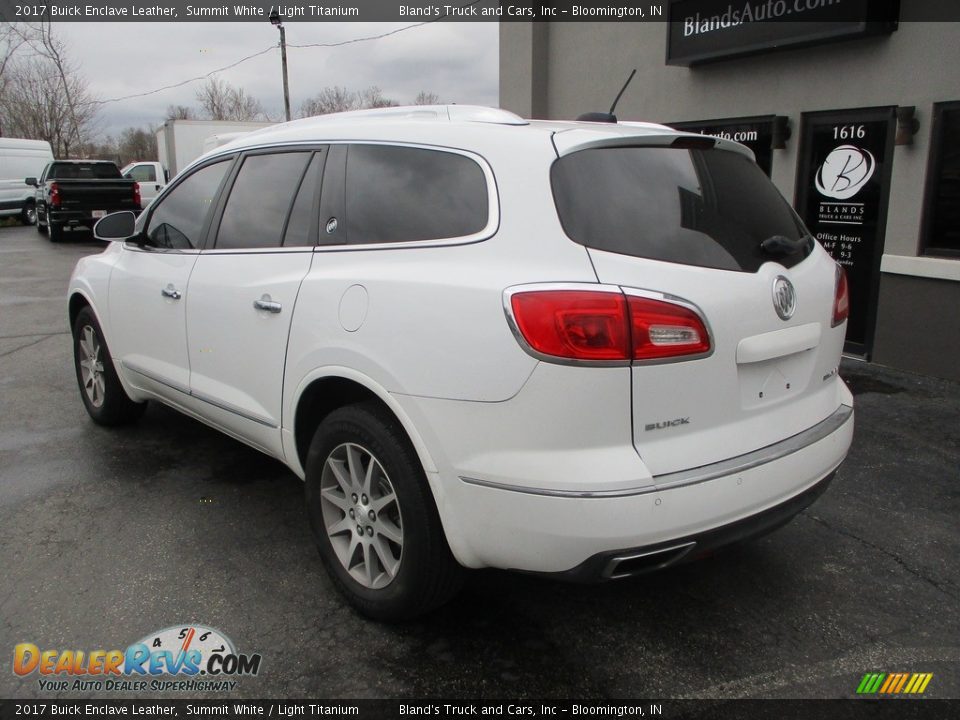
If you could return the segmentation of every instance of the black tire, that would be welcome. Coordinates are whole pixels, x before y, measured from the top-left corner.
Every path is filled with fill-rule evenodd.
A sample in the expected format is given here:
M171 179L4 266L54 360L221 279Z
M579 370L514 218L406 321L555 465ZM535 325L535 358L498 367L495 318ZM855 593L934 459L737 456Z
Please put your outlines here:
M36 205L32 202L27 202L24 206L21 212L21 220L22 224L27 226L36 224L37 220Z
M449 601L461 587L466 572L452 556L420 461L400 422L377 403L362 403L341 408L328 415L316 430L307 456L305 492L309 518L324 565L339 590L359 613L376 620L391 622L406 620L426 613ZM398 566L388 581L386 565L379 561L380 580L389 583L381 587L367 587L352 575L338 555L328 534L324 512L342 515L340 522L353 523L346 510L321 497L326 463L348 445L366 452L381 465L380 498L384 497L383 480L396 497L395 501L381 508L381 517L395 510L394 519L399 516L402 541ZM360 543L352 526L337 536L341 551L351 553L354 542ZM371 522L368 543L381 542L381 535ZM363 546L359 546L359 558L365 558ZM350 543L351 550L343 549L343 543ZM391 551L398 552L398 546L390 545ZM349 502L346 492L342 491L344 501Z
M146 403L135 402L129 398L119 380L100 326L92 310L87 306L79 312L73 327L74 364L81 397L88 413L95 423L105 426L117 426L132 423L140 417L146 408ZM84 350L84 341L89 338L91 333L100 350L93 355L98 361L100 383L91 383L85 380L84 371L85 353L89 357L89 348ZM87 391L94 384L98 385L98 391Z
M40 223L38 214L38 218L36 226L35 226L38 233L42 235L47 235L47 229L46 225Z
M50 241L55 243L60 242L63 238L63 226L49 221L47 228Z

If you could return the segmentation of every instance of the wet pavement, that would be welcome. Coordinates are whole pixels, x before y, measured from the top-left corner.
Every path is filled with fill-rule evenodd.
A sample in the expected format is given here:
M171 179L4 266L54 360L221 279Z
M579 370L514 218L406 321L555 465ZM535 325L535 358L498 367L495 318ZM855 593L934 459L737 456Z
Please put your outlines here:
M103 247L84 234L56 246L30 228L0 228L0 697L126 697L130 693L42 691L35 674L21 679L10 671L14 644L31 641L42 649L120 649L160 628L198 623L222 630L242 652L263 654L261 673L244 679L231 697L679 698L851 697L865 672L933 672L926 696L960 698L960 385L845 360L842 373L856 395L857 427L852 452L823 498L773 535L696 563L641 578L598 586L576 586L497 571L473 572L462 594L449 605L424 620L400 626L381 626L358 617L341 601L323 572L304 514L301 482L278 462L155 403L137 426L116 431L96 427L84 413L73 372L64 291L75 260Z

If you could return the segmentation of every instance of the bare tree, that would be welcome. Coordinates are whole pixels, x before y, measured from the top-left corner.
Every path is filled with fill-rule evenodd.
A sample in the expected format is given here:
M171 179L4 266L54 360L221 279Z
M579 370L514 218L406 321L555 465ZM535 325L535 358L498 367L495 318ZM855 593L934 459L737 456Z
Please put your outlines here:
M435 93L432 92L420 91L414 101L414 105L436 105L441 104L440 97Z
M196 113L193 108L188 106L171 104L166 108L165 120L187 120L196 119Z
M359 99L357 93L351 91L344 87L335 86L324 88L313 97L306 100L300 106L300 117L307 117L358 109Z
M397 102L391 99L384 97L381 89L377 86L370 86L360 92L360 107L365 108L380 108L398 106Z
M47 140L58 157L67 157L79 152L95 133L97 104L77 66L69 60L65 45L54 36L52 23L6 23L0 23L0 127L6 135Z
M144 129L140 128L129 127L121 131L117 145L117 153L123 164L135 161L156 159L158 155L155 131L151 128Z
M215 76L209 78L206 83L196 94L197 99L201 106L202 112L211 119L216 120L250 121L267 119L264 109L259 101L246 93L243 89L231 85L225 81L219 80Z
M397 102L384 96L382 90L377 86L371 86L358 92L349 90L345 87L335 86L324 88L314 96L304 101L300 107L300 117L307 117L332 113L363 109L391 107L398 106ZM415 104L420 105L437 104L441 101L436 94L423 91L417 96Z
M196 92L196 98L200 105L201 111L211 119L218 120L225 120L228 110L230 89L228 83L220 80L214 76L209 78L205 84Z
M116 141L113 137L108 135L96 142L92 142L88 143L81 149L80 153L83 157L93 159L108 160L116 162L118 166L122 165L119 149Z
M0 115L5 134L9 136L40 139L49 142L56 157L68 158L82 152L82 147L94 134L95 105L90 101L85 82L79 75L66 76L65 82L44 63L34 57L26 60L17 60L7 66L8 83L0 99ZM68 88L74 107L65 101L64 84Z

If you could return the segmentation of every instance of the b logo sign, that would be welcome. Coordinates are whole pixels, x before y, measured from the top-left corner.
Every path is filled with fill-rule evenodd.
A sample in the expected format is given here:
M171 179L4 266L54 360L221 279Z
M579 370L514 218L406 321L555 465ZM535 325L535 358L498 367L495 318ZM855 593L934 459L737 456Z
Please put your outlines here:
M868 150L851 145L842 145L831 151L817 172L815 179L815 186L822 195L841 200L848 199L856 195L859 191L871 178L876 168L875 158Z

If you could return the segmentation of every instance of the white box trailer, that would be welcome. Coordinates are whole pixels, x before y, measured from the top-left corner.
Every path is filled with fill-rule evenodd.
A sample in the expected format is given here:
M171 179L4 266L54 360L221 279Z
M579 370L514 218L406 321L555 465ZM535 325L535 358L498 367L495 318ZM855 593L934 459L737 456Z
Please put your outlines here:
M249 132L271 126L276 123L259 122L189 120L168 120L156 132L159 160L171 179L191 162L206 151L205 144L209 137L220 135Z

